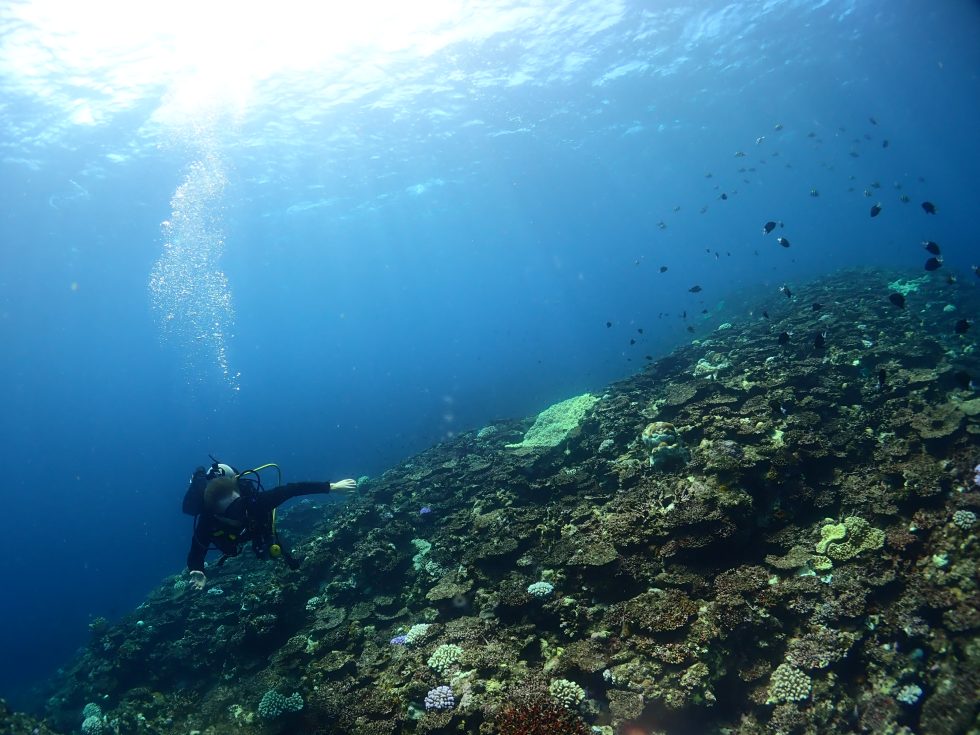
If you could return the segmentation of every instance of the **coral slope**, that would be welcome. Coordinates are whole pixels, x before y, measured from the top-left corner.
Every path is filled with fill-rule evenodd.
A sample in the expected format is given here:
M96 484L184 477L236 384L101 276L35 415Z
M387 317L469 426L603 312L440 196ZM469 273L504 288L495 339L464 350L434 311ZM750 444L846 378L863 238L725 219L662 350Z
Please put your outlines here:
M980 404L961 373L980 374L974 335L953 334L950 303L962 313L979 313L976 290L936 277L921 281L901 311L888 302L889 283L903 274L851 270L799 288L795 301L774 300L606 390L556 446L521 445L532 421L498 423L434 447L365 484L343 513L323 519L310 504L286 514L305 564L297 573L243 556L209 572L209 593L194 592L172 577L121 623L94 630L89 648L65 671L50 702L47 722L64 731L79 731L83 705L97 702L105 733L588 733L669 733L966 732L977 725L980 654L975 515L980 501L972 467L980 460ZM827 334L822 350L812 344L816 332ZM775 339L783 330L793 336L785 346Z

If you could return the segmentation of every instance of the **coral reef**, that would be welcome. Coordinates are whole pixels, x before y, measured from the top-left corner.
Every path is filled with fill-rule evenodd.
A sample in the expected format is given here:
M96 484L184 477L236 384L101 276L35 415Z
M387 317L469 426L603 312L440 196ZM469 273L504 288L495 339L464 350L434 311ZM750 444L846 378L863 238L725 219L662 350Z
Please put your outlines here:
M208 569L210 595L170 578L121 622L94 627L90 644L54 683L41 732L79 732L85 703L100 702L99 721L110 733L284 735L288 733L500 733L504 735L611 733L963 733L977 730L980 693L980 547L974 534L980 494L974 475L980 452L980 414L960 373L980 374L976 343L952 332L942 306L954 302L963 313L980 313L976 289L943 279L861 269L794 288L800 303L824 303L822 311L797 308L785 298L748 302L725 317L733 327L714 331L600 393L543 411L535 421L503 421L446 441L369 480L341 514L282 513L281 523L297 541L298 572L242 556ZM262 716L266 692L295 692L303 707ZM825 348L777 343L778 334L819 332L827 334ZM921 307L896 311L886 297L904 286Z

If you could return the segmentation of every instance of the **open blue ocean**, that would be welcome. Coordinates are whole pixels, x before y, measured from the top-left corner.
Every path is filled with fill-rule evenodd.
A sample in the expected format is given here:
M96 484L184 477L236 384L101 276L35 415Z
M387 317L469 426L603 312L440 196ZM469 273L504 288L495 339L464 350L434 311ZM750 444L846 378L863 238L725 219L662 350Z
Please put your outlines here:
M180 510L188 478L210 455L241 468L276 461L289 481L374 476L433 444L500 419L529 416L572 395L599 390L727 320L732 304L854 265L925 270L924 240L939 243L942 270L977 288L980 259L980 5L969 0L587 0L235 3L7 0L0 5L0 442L3 517L0 696L22 709L40 709L46 680L89 640L91 621L127 615L163 577L183 570L193 521Z

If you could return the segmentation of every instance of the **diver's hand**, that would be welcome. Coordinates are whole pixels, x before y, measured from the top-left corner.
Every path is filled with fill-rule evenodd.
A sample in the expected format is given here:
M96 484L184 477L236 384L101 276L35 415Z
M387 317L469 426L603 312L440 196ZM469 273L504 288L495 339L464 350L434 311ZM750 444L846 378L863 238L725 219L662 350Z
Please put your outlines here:
M204 588L206 581L206 575L201 571L195 570L190 572L190 583L197 591Z
M348 492L356 489L358 483L353 479L346 479L334 482L329 483L331 491Z

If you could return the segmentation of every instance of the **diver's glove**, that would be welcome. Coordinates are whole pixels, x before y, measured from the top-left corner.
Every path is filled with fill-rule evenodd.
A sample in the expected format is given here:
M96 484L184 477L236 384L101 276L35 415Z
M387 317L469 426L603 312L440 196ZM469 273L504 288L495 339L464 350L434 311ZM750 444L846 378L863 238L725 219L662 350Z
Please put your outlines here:
M203 571L197 570L192 570L190 573L190 583L197 591L204 588L206 581L206 577Z
M346 479L335 482L328 483L332 492L347 492L355 490L357 486L356 480L352 479Z

